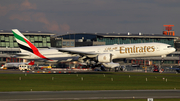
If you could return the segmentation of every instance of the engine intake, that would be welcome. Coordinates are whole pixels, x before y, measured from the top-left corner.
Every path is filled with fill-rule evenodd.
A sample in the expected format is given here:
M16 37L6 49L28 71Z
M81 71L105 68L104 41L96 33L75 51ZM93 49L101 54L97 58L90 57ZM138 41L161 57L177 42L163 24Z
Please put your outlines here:
M100 54L97 56L98 62L107 63L111 62L112 60L112 55L108 53L106 54Z

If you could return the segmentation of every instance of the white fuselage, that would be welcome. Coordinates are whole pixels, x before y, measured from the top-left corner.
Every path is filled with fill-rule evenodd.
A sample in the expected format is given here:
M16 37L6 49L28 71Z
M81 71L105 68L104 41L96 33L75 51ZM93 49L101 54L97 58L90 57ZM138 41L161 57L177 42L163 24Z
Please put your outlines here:
M87 52L91 53L102 54L107 53L112 54L112 59L126 58L141 57L157 56L161 56L169 54L175 51L175 48L174 48L167 44L161 43L138 43L134 44L125 44L113 45L95 46L79 47L67 48L63 48L69 51ZM57 60L78 59L79 55L77 54L70 54L63 52L58 51L58 49L44 49L38 51L47 58L51 60ZM42 59L42 58L37 56L32 53L26 53L30 56L23 56L22 58L35 60L38 59ZM24 53L22 54L27 54L25 53Z

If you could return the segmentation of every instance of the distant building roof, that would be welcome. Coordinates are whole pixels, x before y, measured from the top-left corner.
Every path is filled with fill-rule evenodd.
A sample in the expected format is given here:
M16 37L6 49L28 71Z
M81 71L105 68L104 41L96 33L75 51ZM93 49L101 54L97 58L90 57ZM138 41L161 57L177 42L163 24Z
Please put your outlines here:
M22 34L27 35L54 35L56 34L48 32L36 31L20 31ZM0 35L3 34L13 34L12 31L10 31L0 30Z
M153 38L178 38L178 36L172 36L160 34L145 34L139 33L139 34L125 33L72 33L70 34L66 34L58 36L56 37L61 37L70 35L74 36L73 35L77 36L75 35L81 35L79 34L84 35L82 34L87 35L95 35L101 37L141 37L146 38L144 37Z

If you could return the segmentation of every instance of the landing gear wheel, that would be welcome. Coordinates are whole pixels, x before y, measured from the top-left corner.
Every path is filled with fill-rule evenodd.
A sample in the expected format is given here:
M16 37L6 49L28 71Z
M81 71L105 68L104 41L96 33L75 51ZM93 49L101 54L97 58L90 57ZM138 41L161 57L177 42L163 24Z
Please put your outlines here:
M119 70L119 68L117 66L115 69L115 72L118 72Z

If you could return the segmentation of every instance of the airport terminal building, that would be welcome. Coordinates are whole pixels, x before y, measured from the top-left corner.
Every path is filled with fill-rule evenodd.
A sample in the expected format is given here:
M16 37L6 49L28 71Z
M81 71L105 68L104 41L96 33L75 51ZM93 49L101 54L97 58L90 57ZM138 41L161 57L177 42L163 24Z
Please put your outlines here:
M54 40L56 40L56 44L53 44L57 47L76 47L81 42L85 44L86 44L86 42L92 43L95 42L103 42L102 44L106 45L121 44L139 43L153 42L157 42L166 43L172 45L174 47L175 47L175 43L178 39L178 37L172 36L163 35L151 34L141 34L143 33L136 34L126 33L128 34L112 33L76 33L72 34L68 34L59 36ZM89 44L92 45L99 45L97 44Z

